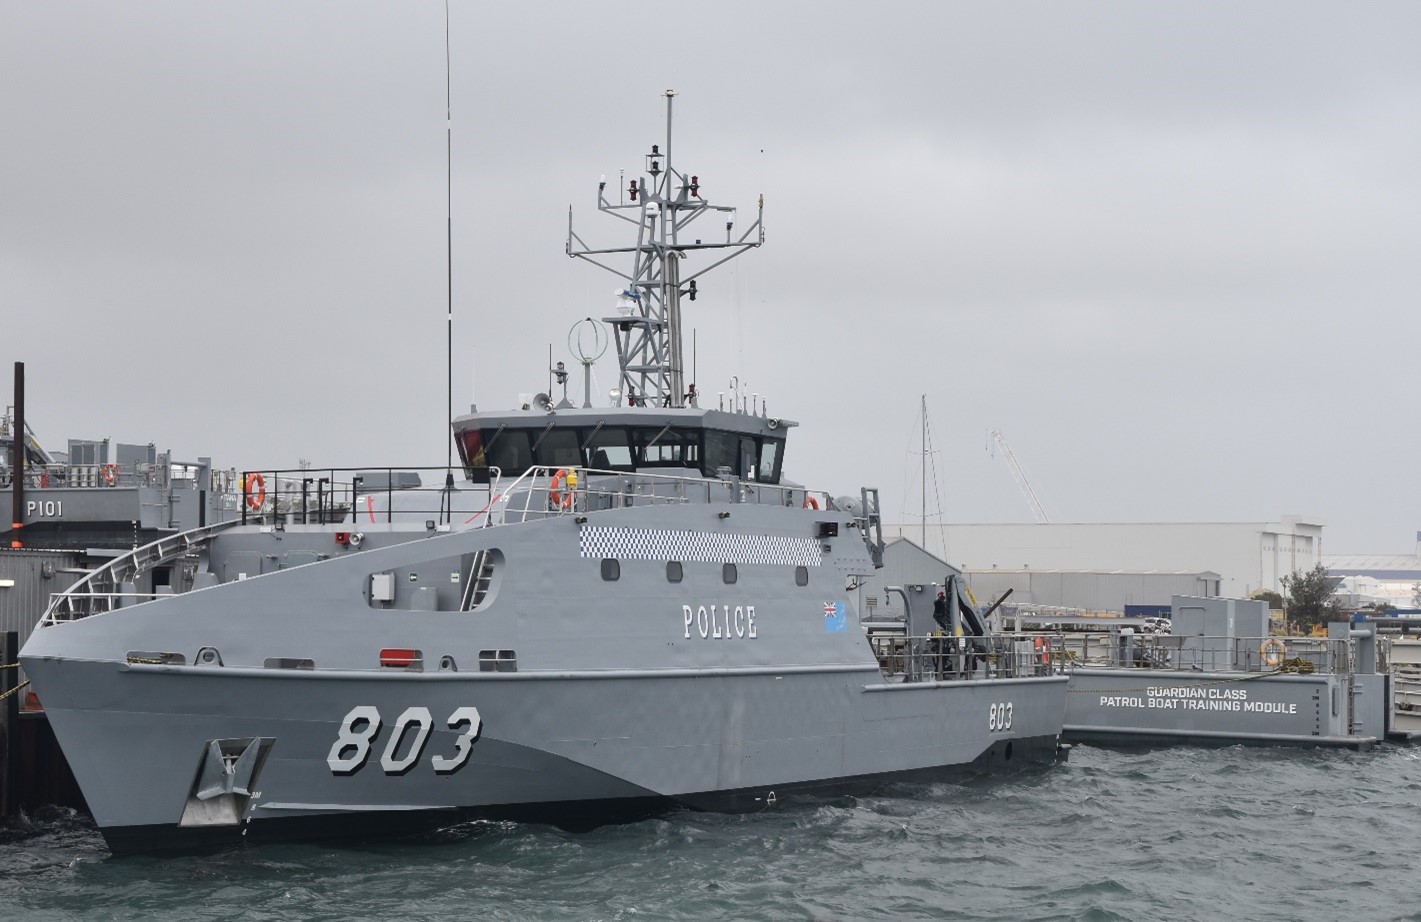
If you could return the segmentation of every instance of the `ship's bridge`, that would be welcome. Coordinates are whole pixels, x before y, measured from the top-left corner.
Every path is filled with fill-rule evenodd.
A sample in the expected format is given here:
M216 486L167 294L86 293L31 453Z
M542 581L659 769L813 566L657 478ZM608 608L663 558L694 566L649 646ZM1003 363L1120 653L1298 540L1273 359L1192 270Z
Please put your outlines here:
M787 430L797 423L753 414L704 409L565 408L552 411L519 411L469 414L456 419L453 424L462 462L470 480L487 480L487 468L496 467L506 476L518 477L532 467L578 467L608 471L676 473L714 478L728 474L763 484L780 484Z

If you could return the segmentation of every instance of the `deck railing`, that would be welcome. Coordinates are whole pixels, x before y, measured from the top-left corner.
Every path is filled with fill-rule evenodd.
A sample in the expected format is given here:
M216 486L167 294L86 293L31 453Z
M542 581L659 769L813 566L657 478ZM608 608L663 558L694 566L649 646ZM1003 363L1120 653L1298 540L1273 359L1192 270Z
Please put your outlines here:
M452 489L446 483L446 467L353 468L247 471L240 476L241 514L243 523L282 521L290 524L365 523L433 520L459 527L480 527L569 514L646 505L688 503L746 503L828 509L834 504L828 493L791 485L765 484L732 477L707 479L692 471L685 475L537 465L508 480L498 468L479 468L473 482L461 476Z
M911 637L890 633L870 635L870 642L884 676L906 682L959 681L966 680L1035 677L1064 674L1066 659L1059 636L1036 638L1013 635L964 636L960 637L934 636Z
M1139 633L1131 635L1117 634L1069 634L1064 639L1067 658L1072 665L1168 669L1210 672L1226 672L1324 674L1348 674L1355 671L1386 671L1389 667L1389 642L1383 638L1377 644L1377 664L1356 663L1355 644L1347 639L1316 637L1233 637Z

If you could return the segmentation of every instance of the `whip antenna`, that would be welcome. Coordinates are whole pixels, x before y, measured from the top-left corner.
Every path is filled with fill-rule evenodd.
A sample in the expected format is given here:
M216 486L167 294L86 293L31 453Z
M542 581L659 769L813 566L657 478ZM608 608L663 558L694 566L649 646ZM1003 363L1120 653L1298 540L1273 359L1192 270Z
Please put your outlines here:
M452 300L452 93L449 2L445 0L446 100L446 282L447 304L446 322L447 372L446 389L447 407L445 423L449 428L446 444L446 478L441 510L444 523L451 522L453 479L452 468L453 441L452 412L453 389L452 382L452 323L453 319Z

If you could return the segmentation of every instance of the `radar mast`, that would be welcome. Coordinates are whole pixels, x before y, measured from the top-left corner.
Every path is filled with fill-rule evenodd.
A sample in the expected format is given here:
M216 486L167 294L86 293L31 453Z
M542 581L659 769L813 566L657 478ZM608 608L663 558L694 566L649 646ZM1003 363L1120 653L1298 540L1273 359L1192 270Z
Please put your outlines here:
M637 227L634 246L591 248L573 231L570 207L566 252L569 257L584 259L622 278L625 286L617 291L617 315L603 318L614 332L620 370L619 386L613 393L613 405L642 405L679 408L695 401L695 383L686 384L683 355L681 309L682 296L696 300L698 277L763 242L763 194L758 200L755 221L735 237L735 208L710 204L700 195L700 177L676 170L672 161L672 104L676 92L667 90L666 98L666 137L664 150L654 143L646 157L645 173L631 180L614 204L607 199L605 177L598 185L598 210ZM695 222L709 215L724 217L725 240L694 237L686 230ZM680 264L691 254L701 251L725 251L709 264L687 275ZM632 257L631 272L620 271L603 259L625 253Z

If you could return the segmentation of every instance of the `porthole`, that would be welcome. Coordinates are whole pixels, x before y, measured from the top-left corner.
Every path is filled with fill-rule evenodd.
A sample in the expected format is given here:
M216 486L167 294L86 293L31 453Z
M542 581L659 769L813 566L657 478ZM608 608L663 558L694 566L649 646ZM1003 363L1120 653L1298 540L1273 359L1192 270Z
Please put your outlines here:
M800 565L795 567L795 579L796 585L803 587L808 585L809 579L809 575L807 566Z
M738 581L738 576L736 564L732 563L724 563L722 572L723 582L726 584L734 584Z
M681 582L683 578L683 564L679 561L668 561L666 565L666 575L668 582L675 583Z
M601 562L601 576L604 581L615 581L619 579L620 575L620 565L618 559L608 558L604 558Z

